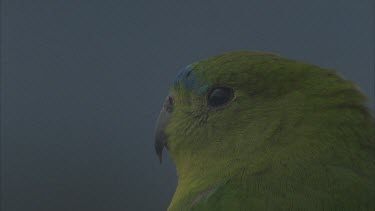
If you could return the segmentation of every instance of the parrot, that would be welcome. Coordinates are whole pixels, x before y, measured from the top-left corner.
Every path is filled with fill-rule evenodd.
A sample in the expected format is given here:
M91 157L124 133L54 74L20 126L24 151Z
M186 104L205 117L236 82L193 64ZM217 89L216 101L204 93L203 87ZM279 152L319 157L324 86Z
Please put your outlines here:
M368 99L354 82L345 79L334 69L323 68L306 62L285 58L273 53L237 50L206 58L182 68L171 85L156 122L154 137L154 145L156 153L161 163L163 148L167 149L176 168L178 180L175 192L168 207L168 211L233 211L270 210L375 210L375 122L373 113L366 103Z

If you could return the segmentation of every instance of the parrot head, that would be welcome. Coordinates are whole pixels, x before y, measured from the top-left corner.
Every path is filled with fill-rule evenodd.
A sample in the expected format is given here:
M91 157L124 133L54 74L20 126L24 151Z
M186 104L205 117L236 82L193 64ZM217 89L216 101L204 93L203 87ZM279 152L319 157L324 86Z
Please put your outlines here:
M198 197L191 199L191 203L195 203L202 193L207 194L212 185L222 184L230 179L234 181L245 181L244 174L251 185L254 181L250 179L261 175L265 178L270 178L269 182L263 183L268 185L273 184L275 180L289 181L292 175L302 172L310 172L320 176L325 168L320 165L336 165L339 159L342 165L352 166L355 159L362 159L355 151L369 146L374 150L374 122L364 103L367 99L352 82L343 79L335 71L324 69L314 65L283 58L274 54L258 52L237 51L222 54L188 65L179 72L165 100L157 121L155 133L155 149L161 163L163 149L167 148L177 168L178 186L171 207L190 197L195 192ZM354 139L344 133L359 125L364 125ZM304 181L297 176L291 180ZM242 188L244 182L240 182Z
M179 187L189 186L189 190L230 178L244 170L250 175L264 174L268 171L280 172L293 162L312 161L330 159L335 152L344 154L342 148L327 147L336 145L335 140L317 141L319 134L324 134L330 127L336 130L338 122L345 122L346 114L352 110L363 113L366 117L368 112L363 103L366 99L351 82L343 79L334 71L321 68L317 66L283 58L277 55L268 53L241 51L236 51L215 56L187 66L179 72L166 98L162 109L159 115L155 132L155 150L161 162L163 149L167 148L176 166L179 180L178 192Z

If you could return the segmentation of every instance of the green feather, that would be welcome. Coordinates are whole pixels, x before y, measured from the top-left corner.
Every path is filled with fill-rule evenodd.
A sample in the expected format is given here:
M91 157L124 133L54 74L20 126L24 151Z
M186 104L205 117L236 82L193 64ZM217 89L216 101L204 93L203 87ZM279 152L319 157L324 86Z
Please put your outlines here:
M168 211L179 210L324 210L375 210L375 122L365 105L366 98L353 83L342 78L336 72L300 62L282 58L274 54L241 51L223 54L195 63L192 68L197 77L210 88L217 86L227 86L233 88L235 96L231 102L224 107L213 109L207 106L207 94L197 94L181 86L175 86L170 90L174 98L174 110L166 132L169 138L167 143L168 149L176 165L178 176L178 186Z

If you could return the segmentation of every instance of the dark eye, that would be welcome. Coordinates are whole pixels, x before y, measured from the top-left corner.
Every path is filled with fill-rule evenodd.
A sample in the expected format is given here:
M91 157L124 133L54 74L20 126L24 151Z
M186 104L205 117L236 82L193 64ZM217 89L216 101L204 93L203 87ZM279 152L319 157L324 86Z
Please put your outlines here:
M208 105L212 107L218 107L224 105L230 101L233 97L233 89L226 87L218 87L213 89L212 89L208 96Z

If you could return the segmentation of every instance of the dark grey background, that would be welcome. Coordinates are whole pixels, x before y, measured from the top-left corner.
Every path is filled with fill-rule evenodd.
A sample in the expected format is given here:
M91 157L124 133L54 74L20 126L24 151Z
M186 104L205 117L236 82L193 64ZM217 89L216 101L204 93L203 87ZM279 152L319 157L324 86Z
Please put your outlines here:
M2 78L1 82L2 108L2 150L1 154L2 176L2 207L4 211L76 211L165 210L175 190L177 179L173 164L168 156L165 163L159 164L153 148L153 129L156 117L169 86L180 68L195 61L221 52L242 49L277 52L283 56L339 70L346 78L356 81L374 105L374 11L373 0L350 1L328 0L256 1L155 1L43 0L2 0L1 17Z

